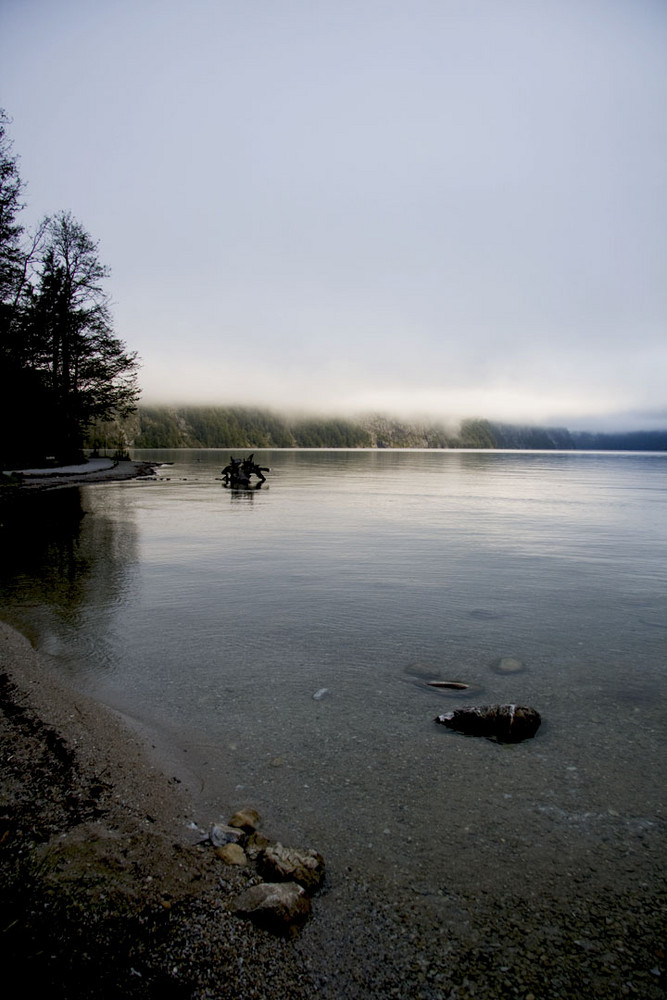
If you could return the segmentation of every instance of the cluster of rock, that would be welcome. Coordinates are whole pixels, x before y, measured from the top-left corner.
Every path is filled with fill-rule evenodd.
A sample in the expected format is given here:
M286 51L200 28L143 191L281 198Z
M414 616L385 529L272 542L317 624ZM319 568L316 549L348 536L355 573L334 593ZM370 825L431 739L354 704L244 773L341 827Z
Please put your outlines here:
M279 843L274 843L258 831L260 816L254 808L246 807L233 815L227 824L212 824L208 838L219 858L227 864L252 868L251 885L230 902L229 909L239 916L249 918L258 925L275 933L290 936L296 933L311 914L311 896L321 887L325 874L324 858L313 849L286 847Z

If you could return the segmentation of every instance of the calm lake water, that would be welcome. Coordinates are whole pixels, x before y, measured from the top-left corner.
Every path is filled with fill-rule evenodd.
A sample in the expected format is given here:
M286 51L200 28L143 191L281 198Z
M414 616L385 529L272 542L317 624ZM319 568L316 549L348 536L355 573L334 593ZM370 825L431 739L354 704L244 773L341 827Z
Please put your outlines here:
M4 560L1 617L21 629L72 682L156 733L163 746L193 774L204 817L217 818L246 803L258 806L272 834L318 847L334 869L363 870L365 877L416 890L435 865L449 880L454 852L459 872L496 864L498 848L517 869L610 843L625 856L636 838L650 837L661 821L666 772L665 742L667 603L667 455L639 454L371 451L256 451L260 464L271 467L266 488L242 495L223 490L219 479L228 451L136 452L134 457L174 462L160 469L158 481L95 485L36 497L31 532ZM545 720L535 739L511 748L459 735L434 724L434 715L456 706L512 701L534 705ZM474 685L475 696L444 695L426 687L416 673ZM522 661L524 671L503 675L493 668L503 656Z

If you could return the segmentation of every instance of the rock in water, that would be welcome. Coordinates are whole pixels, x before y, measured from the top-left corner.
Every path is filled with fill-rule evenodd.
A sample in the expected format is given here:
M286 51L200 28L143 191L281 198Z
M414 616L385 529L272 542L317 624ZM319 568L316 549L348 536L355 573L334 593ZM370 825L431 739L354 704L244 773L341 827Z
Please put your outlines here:
M283 882L278 884L264 883L253 886L240 895L231 905L232 911L240 916L248 917L261 926L276 933L291 936L296 932L309 916L311 908L310 900L302 887L293 882Z
M406 666L404 672L410 676L422 681L426 681L436 679L440 676L440 673L430 666L420 661L417 661Z
M482 736L495 739L499 742L515 743L534 736L540 726L541 720L540 714L534 709L530 707L511 704L511 705L480 706L458 709L436 717L436 722L456 731L469 735Z
M426 682L427 686L439 689L450 690L457 692L468 691L471 686L465 683L456 681L434 680L430 680Z
M510 656L504 656L492 664L492 669L501 674L514 674L522 672L526 669L525 665L521 660L516 657Z

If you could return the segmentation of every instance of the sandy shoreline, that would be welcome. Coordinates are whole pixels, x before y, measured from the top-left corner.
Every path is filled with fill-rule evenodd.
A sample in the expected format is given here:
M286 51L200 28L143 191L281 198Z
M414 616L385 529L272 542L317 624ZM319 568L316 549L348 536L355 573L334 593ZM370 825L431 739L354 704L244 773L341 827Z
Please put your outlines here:
M119 461L109 459L91 459L86 464L49 469L38 469L24 470L13 475L20 477L20 481L4 488L15 492L19 492L61 488L103 482L114 482L152 476L159 464L151 462Z
M664 997L665 891L658 858L649 857L645 882L624 879L623 869L579 872L575 884L556 869L544 873L543 896L510 884L502 891L473 871L435 905L433 898L396 899L365 886L361 860L358 871L330 871L324 891L314 901L312 918L295 941L282 940L230 914L225 906L253 873L223 865L188 824L205 826L220 816L195 816L190 799L177 779L160 771L140 738L113 713L55 680L25 638L4 624L0 628L0 672L4 678L0 725L3 776L1 850L3 945L7 961L17 959L34 986L47 986L53 996L172 996L197 998L258 997L423 997L429 1000L590 997Z

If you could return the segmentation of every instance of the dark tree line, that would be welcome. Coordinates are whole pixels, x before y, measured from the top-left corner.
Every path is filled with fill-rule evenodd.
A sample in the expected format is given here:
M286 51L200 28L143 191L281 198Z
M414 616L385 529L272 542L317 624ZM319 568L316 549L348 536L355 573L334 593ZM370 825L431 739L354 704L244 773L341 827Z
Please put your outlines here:
M136 408L139 391L137 383L138 359L113 332L108 298L102 284L109 270L100 262L97 243L69 212L60 212L43 220L33 233L27 234L20 222L23 186L7 132L8 116L0 108L0 414L3 432L0 438L0 469L42 463L51 456L62 462L78 461L87 429L95 421L125 416Z
M239 407L140 407L119 426L109 426L104 433L112 439L120 432L137 448L358 448L499 449L552 449L571 450L578 446L568 429L508 425L477 419L464 420L457 429L436 424L423 424L377 415L348 419L312 416L307 418L277 414L267 410Z

